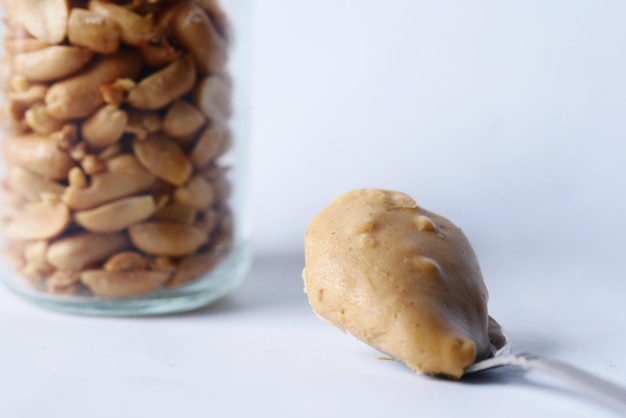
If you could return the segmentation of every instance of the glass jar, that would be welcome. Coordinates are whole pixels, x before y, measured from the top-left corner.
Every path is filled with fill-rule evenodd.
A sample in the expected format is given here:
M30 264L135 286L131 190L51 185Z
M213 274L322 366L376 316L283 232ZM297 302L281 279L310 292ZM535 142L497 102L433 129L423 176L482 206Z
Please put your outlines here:
M114 315L140 315L186 311L205 305L226 294L244 279L250 262L249 228L246 219L248 39L250 6L248 0L63 0L4 0L4 49L0 63L2 70L2 207L3 281L16 293L42 306L76 313Z

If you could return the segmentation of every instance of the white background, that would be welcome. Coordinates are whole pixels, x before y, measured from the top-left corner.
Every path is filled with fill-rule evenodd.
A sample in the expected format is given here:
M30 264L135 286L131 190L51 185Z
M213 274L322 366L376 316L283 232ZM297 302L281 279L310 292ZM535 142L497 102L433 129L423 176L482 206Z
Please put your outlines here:
M448 217L465 231L484 261L495 253L542 252L574 261L579 257L595 257L599 263L619 261L626 246L626 192L626 3L618 0L517 1L325 0L260 0L255 2L252 141L251 146L251 197L256 253L301 251L304 229L312 216L338 194L356 187L381 187L406 191L424 207Z

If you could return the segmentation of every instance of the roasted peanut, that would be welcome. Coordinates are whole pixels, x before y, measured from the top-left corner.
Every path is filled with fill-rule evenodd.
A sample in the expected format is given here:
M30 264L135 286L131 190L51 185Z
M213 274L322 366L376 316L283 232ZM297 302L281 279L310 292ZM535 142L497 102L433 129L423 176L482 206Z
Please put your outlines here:
M128 230L131 241L136 247L147 254L177 257L192 254L197 251L200 246L206 242L208 238L207 234L200 230L191 226L182 224L157 222L148 222L131 226Z
M163 69L156 72L150 75L139 82L136 87L130 90L127 100L130 105L139 109L145 109L152 110L162 108L191 90L194 86L196 75L195 67L191 56L185 55L173 62Z
M218 216L215 210L211 209L207 209L198 213L196 218L193 224L194 227L207 233L208 234L212 234L214 231L218 223Z
M0 106L0 121L2 124L2 126L8 133L16 135L25 133L29 130L29 126L25 120L22 111L18 108L20 107L10 103L3 103Z
M206 209L214 203L214 194L213 189L209 181L202 176L198 174L190 178L190 180L183 186L176 189L173 196L173 201L177 203L195 208L201 210Z
M24 26L28 32L41 41L50 44L56 44L62 42L66 35L69 10L69 0L4 0L4 4L10 17L20 24Z
M49 114L45 105L40 103L36 103L27 110L24 115L25 123L36 133L42 135L48 135L63 128L64 123L54 118Z
M229 138L230 134L228 131L220 127L210 126L204 130L194 146L189 156L189 158L194 167L201 168L210 163L225 152L230 142Z
M45 96L45 100L49 114L58 119L69 119L85 117L101 106L104 102L99 90L100 86L114 81L119 78L134 78L138 75L141 68L141 62L137 55L129 51L122 51L116 54L103 57L83 71L74 76L56 83L52 85Z
M18 240L42 240L52 238L60 234L69 225L70 219L69 211L64 204L45 201L26 203L20 210L19 214L5 220L3 233L6 238Z
M69 171L75 164L68 153L59 149L56 140L34 134L30 134L19 137L6 137L3 141L4 155L8 165L12 166L17 165L54 180L62 180L66 178Z
M8 173L7 182L12 191L28 200L33 201L41 200L42 194L54 195L60 197L64 191L65 187L45 177L30 171L20 166L11 167Z
M47 43L39 40L35 38L23 37L19 37L15 38L6 38L4 43L4 47L6 52L12 55L36 51L51 46Z
M128 116L126 112L112 105L105 105L90 116L81 126L81 133L83 138L89 145L92 149L103 149L116 143L121 137L125 131L128 120Z
M188 102L179 99L170 106L163 121L163 131L168 135L178 140L184 144L188 143L194 134L202 127L205 122L205 117L201 112Z
M93 52L89 49L70 46L53 45L33 52L21 53L15 56L13 63L14 71L30 80L40 82L47 82L66 77L82 68L90 61L93 56Z
M172 273L176 270L176 263L170 257L162 256L152 256L148 258L148 266L150 270Z
M172 30L175 38L183 47L192 54L197 69L202 73L215 73L223 71L227 58L227 47L225 41L218 33L204 10L192 2L187 2L179 8L173 17L172 24ZM199 38L204 41L198 42Z
M70 184L63 195L62 200L71 208L75 210L81 210L90 209L106 203L144 191L156 180L155 176L145 169L135 156L127 154L123 154L119 156L105 161L106 167L105 171L96 175L92 176L90 184L85 188L74 187Z
M216 201L222 202L227 200L231 196L232 192L232 187L231 183L227 177L220 177L215 179L211 182L214 192Z
M122 146L118 143L111 145L101 151L98 155L98 157L102 160L107 160L112 159L120 155L123 151Z
M118 51L120 34L121 30L119 25L115 20L110 17L83 9L73 8L69 15L68 28L68 38L71 44L86 47L96 52L104 54L110 54Z
M39 101L43 101L46 96L48 90L47 86L40 84L34 84L23 90L15 91L11 91L8 93L8 97L11 103L18 106L26 107L30 106Z
M100 86L100 93L105 103L113 105L117 107L121 106L126 99L129 90L133 88L136 84L133 80L126 78L121 79L117 79L114 83L106 84Z
M213 24L214 24L217 30L223 38L228 39L229 35L228 21L226 15L219 5L217 0L195 0L209 15Z
M100 15L108 17L114 20L120 26L120 38L122 42L132 45L143 45L147 44L156 37L157 31L152 14L141 16L122 6L109 2L94 0L89 1L89 10Z
M115 253L123 251L130 247L130 243L126 234L121 232L109 234L81 233L60 239L50 244L46 257L48 262L56 268L64 270L81 269L89 264L103 260Z
M179 264L172 278L166 283L166 286L172 288L181 286L186 283L201 276L214 267L222 258L223 254L218 252L214 253L201 253L184 258Z
M154 45L149 44L140 47L139 51L146 65L152 68L161 68L169 64L180 57L181 53L168 44Z
M232 82L227 76L215 74L205 78L199 82L194 92L194 99L196 104L203 113L215 124L225 124L227 119L232 115L232 105L231 100L233 87Z
M157 132L161 130L162 123L160 115L157 112L141 110L131 110L129 113L129 119L126 127L125 132L133 134L137 139L144 140L149 134Z
M133 140L133 149L135 154L143 166L156 176L169 182L176 185L183 185L189 178L193 170L192 166L182 150L174 141L161 134L153 134L144 140Z
M45 281L45 289L47 293L58 295L73 295L79 290L79 281L80 271L76 270L55 270Z
M101 173L105 171L106 167L105 162L99 158L95 155L86 155L81 161L81 165L85 173L89 175L93 175Z
M75 222L89 231L104 233L120 231L134 224L142 221L153 215L156 210L156 206L152 196L140 196L121 199L89 210L76 212L74 215Z
M112 272L104 270L85 270L80 275L80 280L96 295L106 299L111 299L126 298L140 295L152 292L163 284L168 280L170 273L158 271L148 271Z
M118 253L110 257L104 264L104 268L106 271L113 272L127 271L144 270L148 269L148 263L147 259L137 252L129 251Z

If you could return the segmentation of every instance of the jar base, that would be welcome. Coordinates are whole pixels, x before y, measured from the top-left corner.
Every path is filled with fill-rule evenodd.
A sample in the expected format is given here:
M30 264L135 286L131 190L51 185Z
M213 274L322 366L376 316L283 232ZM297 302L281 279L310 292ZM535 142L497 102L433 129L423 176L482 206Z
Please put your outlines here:
M124 299L109 300L93 297L78 298L74 296L63 296L49 295L34 290L23 283L24 279L11 277L7 266L2 266L2 278L6 286L13 292L36 305L55 311L75 314L99 316L144 316L170 314L185 312L204 307L221 298L239 286L244 280L248 272L252 259L249 243L239 243L230 253L216 268L204 276L180 288L159 290L143 297Z

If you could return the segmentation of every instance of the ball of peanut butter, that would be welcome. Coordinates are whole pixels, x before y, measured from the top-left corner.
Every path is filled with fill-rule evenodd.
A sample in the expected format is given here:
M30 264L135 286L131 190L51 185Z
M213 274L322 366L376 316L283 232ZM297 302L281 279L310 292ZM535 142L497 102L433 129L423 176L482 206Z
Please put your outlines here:
M318 316L366 343L398 359L417 372L460 378L466 366L490 355L487 305L488 295L474 251L462 231L445 218L422 209L412 198L402 192L374 189L361 189L347 192L334 200L313 218L305 232L305 267L303 271L305 290L312 308Z

